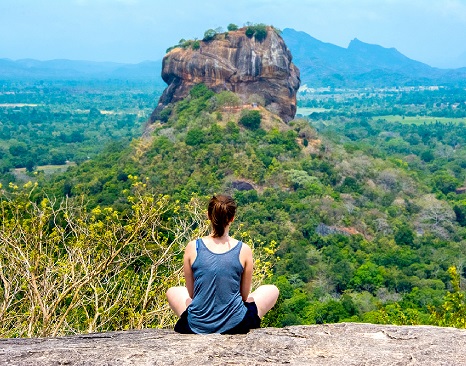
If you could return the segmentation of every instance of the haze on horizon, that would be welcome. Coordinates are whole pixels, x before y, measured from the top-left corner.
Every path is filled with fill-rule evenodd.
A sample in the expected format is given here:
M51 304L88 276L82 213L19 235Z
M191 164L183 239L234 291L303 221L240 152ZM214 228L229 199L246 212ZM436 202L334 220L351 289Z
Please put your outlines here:
M436 67L447 68L466 67L466 0L247 0L205 0L201 3L188 0L166 1L150 0L1 0L0 8L0 58L20 59L29 58L41 60L64 59L134 63L162 58L167 48L177 43L181 39L202 38L206 29L221 27L225 28L230 23L241 25L247 22L271 24L281 29L290 28L305 32L322 41L345 47L355 38L367 43L378 44L384 47L394 47L408 57Z

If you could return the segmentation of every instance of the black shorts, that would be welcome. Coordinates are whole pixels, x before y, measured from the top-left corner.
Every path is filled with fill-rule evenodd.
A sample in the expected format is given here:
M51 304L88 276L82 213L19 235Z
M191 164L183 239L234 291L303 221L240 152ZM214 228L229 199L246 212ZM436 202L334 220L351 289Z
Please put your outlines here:
M246 334L252 329L256 328L260 328L261 320L258 315L258 311L255 302L243 302L247 308L247 312L240 323L234 327L222 333L223 334ZM196 334L190 327L187 319L188 313L187 308L181 315L175 326L174 330L179 333L186 334Z

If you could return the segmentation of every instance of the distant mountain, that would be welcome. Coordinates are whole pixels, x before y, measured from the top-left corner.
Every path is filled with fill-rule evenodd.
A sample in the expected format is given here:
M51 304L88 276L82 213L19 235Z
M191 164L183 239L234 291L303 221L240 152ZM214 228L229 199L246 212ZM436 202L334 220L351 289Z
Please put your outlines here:
M457 57L456 62L457 65L462 65L459 67L466 69L466 67L462 67L466 65L466 51Z
M107 62L77 61L60 59L47 61L41 61L30 59L24 59L15 61L8 59L0 59L0 80L18 80L30 79L34 80L38 79L71 80L96 79L140 80L153 81L156 83L164 84L161 78L161 60L157 61L147 61L136 64L130 64Z
M357 39L352 40L347 48L340 47L332 44L319 41L306 33L287 28L281 33L293 56L293 61L301 71L301 85L306 84L310 87L314 86L351 87L380 86L427 85L435 84L466 85L466 69L445 70L431 67L421 62L410 59L399 52L394 48L387 48L377 45L365 43Z
M410 59L393 48L386 48L379 45L365 43L357 39L352 40L346 48L323 42L303 32L288 28L282 31L282 36L293 55L293 62L301 71L301 85L306 84L310 87L373 87L419 85L445 85L466 87L466 68L452 69L443 69L435 68L421 62ZM14 60L6 59L0 59L0 80L86 80L93 79L104 80L108 79L149 81L156 86L165 87L166 85L161 78L162 61L147 61L136 64L126 64L122 63L62 60L39 61L31 59Z

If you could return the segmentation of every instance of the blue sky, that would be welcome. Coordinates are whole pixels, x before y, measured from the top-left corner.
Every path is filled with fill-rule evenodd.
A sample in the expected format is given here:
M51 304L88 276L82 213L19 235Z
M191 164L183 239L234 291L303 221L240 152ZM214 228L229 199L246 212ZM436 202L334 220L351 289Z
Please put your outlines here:
M303 31L320 40L346 47L352 39L357 38L365 42L396 48L408 57L439 67L455 67L466 66L466 0L227 0L19 0L0 0L0 57L13 59L30 58L45 60L61 58L83 60L127 62L132 63L162 58L166 49L183 38L201 38L207 28L225 27L230 23L241 25L248 22L271 24L279 28L292 28Z

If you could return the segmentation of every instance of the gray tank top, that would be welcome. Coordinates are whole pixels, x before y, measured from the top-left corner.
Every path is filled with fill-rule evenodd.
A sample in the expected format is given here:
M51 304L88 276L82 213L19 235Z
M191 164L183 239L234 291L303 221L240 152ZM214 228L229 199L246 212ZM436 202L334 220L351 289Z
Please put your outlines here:
M188 324L195 333L222 333L232 328L240 323L246 314L247 309L242 300L240 292L240 284L243 271L243 267L239 259L239 255L242 247L242 241L238 242L235 247L224 253L214 253L207 248L202 239L196 239L197 256L192 265L192 269L194 278L194 289L193 300L188 309Z

